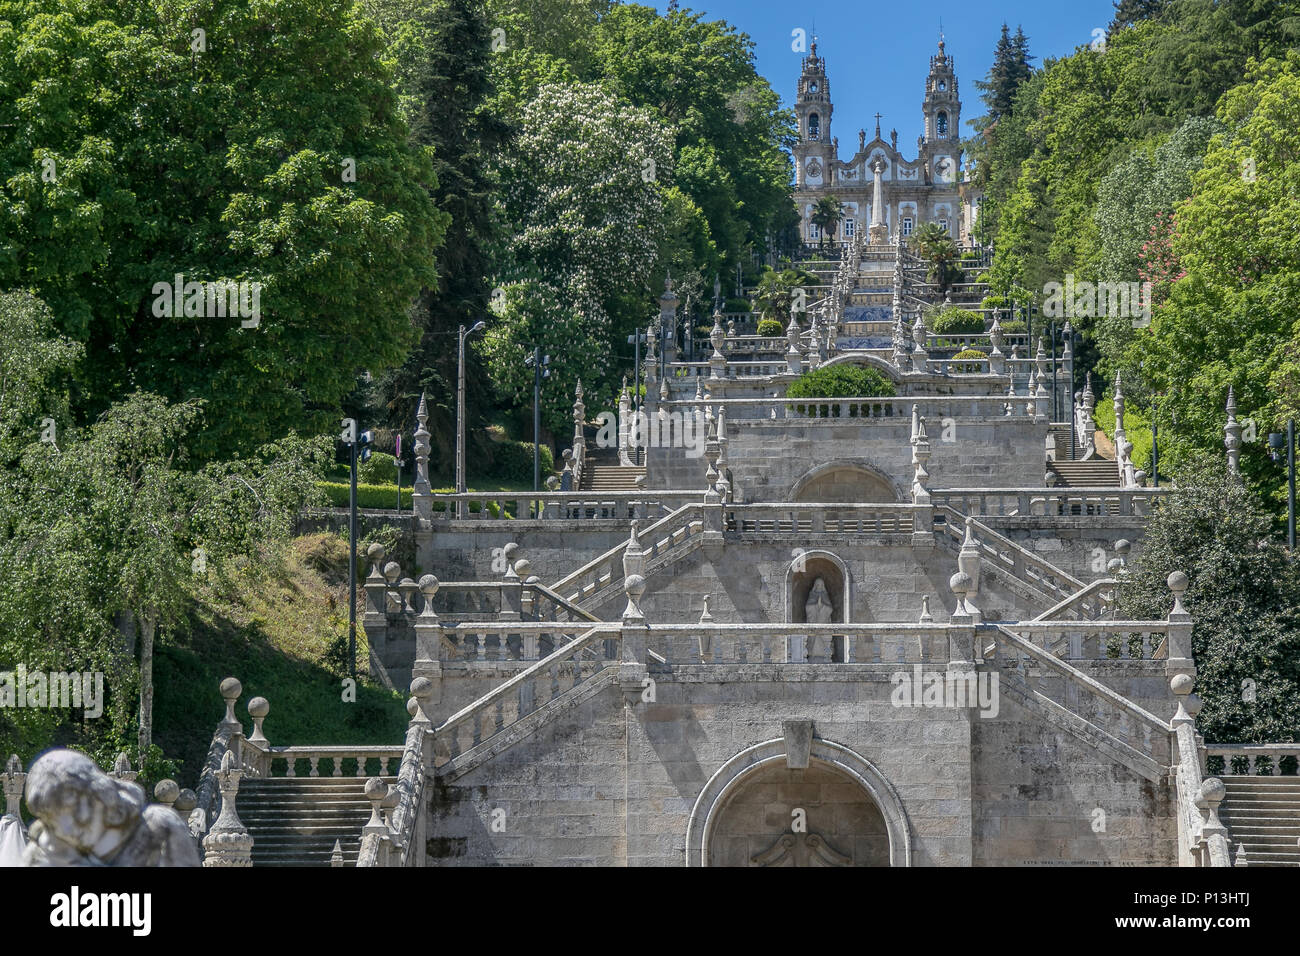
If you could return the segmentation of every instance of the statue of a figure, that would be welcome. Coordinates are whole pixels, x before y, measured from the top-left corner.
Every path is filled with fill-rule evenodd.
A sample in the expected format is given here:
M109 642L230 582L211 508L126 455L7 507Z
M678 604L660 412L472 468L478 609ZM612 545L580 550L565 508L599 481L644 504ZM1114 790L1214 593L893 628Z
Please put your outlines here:
M810 624L824 624L831 623L833 618L833 606L823 579L819 576L815 581L805 604L805 621ZM808 644L808 654L810 658L817 653L823 639L830 640L829 636L809 635Z
M69 749L56 749L41 756L30 769L26 783L26 804L37 819L29 827L29 842L24 855L25 866L74 866L159 867L200 866L200 861L193 837L176 812L160 804L147 804L144 789L136 783L115 779L102 771L87 756Z

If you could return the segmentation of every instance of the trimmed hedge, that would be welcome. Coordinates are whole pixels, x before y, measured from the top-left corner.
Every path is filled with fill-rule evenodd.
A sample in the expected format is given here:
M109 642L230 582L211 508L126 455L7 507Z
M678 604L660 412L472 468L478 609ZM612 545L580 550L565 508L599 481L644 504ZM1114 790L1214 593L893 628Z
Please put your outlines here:
M893 383L876 369L857 365L832 365L805 372L787 388L787 398L847 398L890 397L896 394ZM821 406L822 414L839 415L838 407ZM857 417L860 413L860 406L850 405L848 411L850 417ZM807 413L808 405L795 405L796 410L801 414Z
M954 355L952 361L971 360L983 360L988 358L985 352L975 349L965 349ZM953 371L971 373L979 373L987 370L984 366L973 361L968 364L950 367Z
M946 310L926 321L930 332L937 335L963 335L980 334L985 331L984 319L979 313L971 312L954 307Z
M397 484L386 485L358 484L357 491L358 508L370 510L395 510L397 496ZM318 482L317 487L324 491L331 507L350 508L350 487L349 483L329 482ZM407 511L413 507L413 488L403 485L401 492L402 508ZM500 507L494 502L488 502L488 510L491 517L496 518L500 516ZM470 513L477 514L481 510L478 502L471 502L469 507ZM506 507L507 517L513 517L514 504L511 500ZM434 511L445 510L445 502L434 502ZM526 500L531 496L531 492L520 492L518 496ZM450 493L452 489L435 489L436 493Z
M772 318L765 318L758 323L757 330L757 335L763 337L780 337L784 336L785 330L780 321Z
M1000 329L1005 334L1025 334L1027 330L1026 322L1022 320L1013 320L1000 323Z

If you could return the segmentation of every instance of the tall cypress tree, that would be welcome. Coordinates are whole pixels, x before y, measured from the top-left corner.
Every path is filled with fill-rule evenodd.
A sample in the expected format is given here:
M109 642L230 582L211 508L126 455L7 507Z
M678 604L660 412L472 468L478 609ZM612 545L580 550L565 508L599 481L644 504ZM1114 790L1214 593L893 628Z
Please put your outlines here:
M433 3L418 3L392 31L399 82L414 144L431 147L437 182L432 192L439 208L452 216L445 243L438 255L438 286L423 290L412 314L423 336L402 367L386 375L378 390L386 419L397 429L410 429L421 391L428 391L432 440L431 471L449 473L454 455L457 375L457 329L489 318L488 249L493 234L491 156L503 146L510 132L498 117L481 107L493 91L489 73L490 35L482 5L471 0L437 0ZM490 395L490 387L473 350L467 347L467 431L480 417Z

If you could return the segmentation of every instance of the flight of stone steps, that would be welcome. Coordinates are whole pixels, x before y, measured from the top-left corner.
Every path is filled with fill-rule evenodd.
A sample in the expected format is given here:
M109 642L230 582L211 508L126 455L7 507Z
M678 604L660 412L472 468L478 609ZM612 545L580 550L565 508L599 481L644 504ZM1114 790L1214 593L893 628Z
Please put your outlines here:
M1120 486L1118 467L1114 460L1095 458L1087 460L1057 460L1048 464L1049 470L1057 476L1057 487L1088 488L1107 488Z
M1300 866L1300 776L1266 776L1226 775L1221 778L1228 790L1220 808L1221 820L1228 827L1234 854L1238 849L1238 843L1244 845L1249 866Z
M364 794L366 778L344 777L246 778L241 783L237 800L237 812L253 838L252 860L254 866L329 866L335 841L340 841L345 866L356 866L363 828L370 817L370 804ZM397 782L395 777L384 777L385 782L391 785Z
M584 467L580 490L601 492L624 491L637 491L636 480L645 476L646 470L644 466L625 466L589 463Z

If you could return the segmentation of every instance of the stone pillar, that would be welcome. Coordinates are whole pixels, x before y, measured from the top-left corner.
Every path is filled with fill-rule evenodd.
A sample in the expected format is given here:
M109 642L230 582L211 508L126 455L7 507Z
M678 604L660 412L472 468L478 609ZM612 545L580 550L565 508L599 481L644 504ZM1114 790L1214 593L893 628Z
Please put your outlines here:
M709 360L711 379L722 379L727 377L727 361L722 349L725 342L726 336L722 326L722 315L720 305L714 312L714 324L709 337L713 348L713 352Z
M1218 807L1226 795L1226 788L1221 779L1209 776L1201 785L1198 804L1202 807L1203 824L1201 830L1202 839L1207 846L1209 858L1209 867L1227 867L1231 865L1229 845L1227 841L1228 830L1222 823L1218 815Z
M786 357L789 373L797 375L801 373L803 360L800 345L800 330L796 320L794 311L792 309L786 332L788 347Z
M27 775L22 769L22 764L15 753L9 757L3 774L0 774L0 784L3 788L5 803L5 814L19 818L19 807L23 794Z
M441 650L442 628L439 618L434 609L434 600L440 585L437 577L432 574L425 574L419 580L419 589L423 598L422 608L414 623L415 643L415 659L413 669L413 680L425 679L431 685L433 701L440 699L441 681Z
M663 339L661 344L666 366L676 361L677 354L676 333L676 311L679 299L672 289L671 277L665 279L665 293L659 298L660 308L659 329ZM694 330L688 330L689 335Z
M871 167L873 174L873 193L871 223L869 229L869 240L874 245L880 245L887 244L889 239L889 231L884 219L883 180L882 176L885 163L882 158L878 156L873 160Z
M656 352L656 344L658 332L652 324L646 329L647 346L646 353L643 359L644 380L646 385L645 392L645 401L647 405L657 393L657 388L653 387L658 379L658 356Z
M1096 453L1095 442L1095 394L1091 387L1091 372L1087 372L1085 386L1082 397L1083 402L1080 439L1083 451L1082 458L1086 460L1094 457Z
M912 330L913 346L911 359L913 371L922 372L928 371L928 359L927 340L928 332L926 328L922 311L918 311Z
M1229 475L1240 477L1239 462L1242 429L1236 418L1236 405L1233 387L1229 386L1226 410L1227 414L1227 422L1224 427L1225 437L1224 443L1227 454Z
M990 370L992 374L1002 375L1006 373L1006 358L1001 349L1003 341L1003 335L996 310L990 331L991 349L989 354Z
M1192 616L1185 609L1182 600L1188 586L1188 578L1183 571L1175 571L1168 576L1167 584L1174 596L1174 604L1167 618L1167 650L1165 668L1167 675L1186 674L1194 677L1196 672L1191 637L1193 622Z
M204 854L203 867L252 867L251 852L253 846L253 839L239 818L236 809L236 800L242 772L238 767L231 752L227 751L223 758L220 772L217 777L222 799L220 814L203 840Z
M929 476L925 466L931 456L931 446L926 434L924 417L920 417L916 405L912 412L916 430L916 434L912 442L912 464L915 471L912 486L912 502L915 506L912 544L914 548L928 550L934 547L933 512L930 493L927 486Z
M1047 358L1042 339L1040 335L1038 342L1036 358L1037 371L1035 377L1034 404L1033 413L1036 421L1046 423L1049 418L1049 394L1046 387L1046 376Z
M432 506L428 464L431 448L430 441L431 435L427 427L428 414L426 396L422 393L417 412L417 427L415 434L416 475L413 490L413 511L420 522L432 521ZM457 503L457 517L464 517L463 504Z
M977 633L975 626L978 622L978 612L967 600L972 581L964 572L958 571L949 579L949 585L956 598L956 608L950 617L949 628L949 660L948 669L964 671L973 669L980 656L976 648Z
M386 550L380 543L373 543L367 548L366 557L371 566L364 582L365 605L361 623L369 645L370 661L369 671L372 676L379 673L378 666L385 663L388 616L387 582L383 572Z
M965 536L959 553L958 562L959 570L970 578L966 598L967 606L972 609L972 616L976 624L981 623L981 617L973 602L979 592L981 560L979 544L974 534L974 518L967 516L965 523Z

